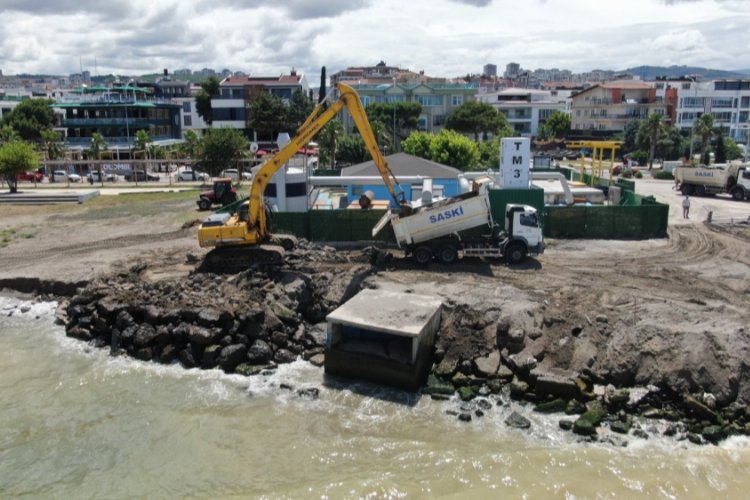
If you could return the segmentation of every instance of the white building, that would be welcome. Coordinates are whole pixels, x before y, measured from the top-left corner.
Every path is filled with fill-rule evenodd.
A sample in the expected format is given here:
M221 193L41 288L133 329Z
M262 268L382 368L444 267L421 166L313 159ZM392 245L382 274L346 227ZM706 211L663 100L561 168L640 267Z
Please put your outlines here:
M727 135L739 143L746 143L750 132L747 128L750 124L750 80L720 80L704 82L697 82L691 78L678 82L668 82L678 86L678 103L676 115L676 127L689 130L700 116L705 113L711 113L714 117L715 126L723 128ZM657 92L660 90L658 86L661 82L657 82Z
M526 137L535 137L538 133L539 128L554 111L566 112L567 106L566 101L569 96L569 92L548 91L519 88L512 88L496 92L478 94L476 100L490 104L496 109L504 113L509 123L513 127L516 134Z

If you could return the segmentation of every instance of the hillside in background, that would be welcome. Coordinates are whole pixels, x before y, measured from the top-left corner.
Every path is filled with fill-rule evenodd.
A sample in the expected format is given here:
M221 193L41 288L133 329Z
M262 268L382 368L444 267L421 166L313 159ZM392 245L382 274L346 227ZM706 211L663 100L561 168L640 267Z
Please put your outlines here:
M704 80L724 79L745 78L750 76L750 70L735 70L731 71L689 66L673 66L668 67L662 66L640 66L626 69L621 72L632 74L639 77L643 80L652 80L658 77L664 77L697 76Z

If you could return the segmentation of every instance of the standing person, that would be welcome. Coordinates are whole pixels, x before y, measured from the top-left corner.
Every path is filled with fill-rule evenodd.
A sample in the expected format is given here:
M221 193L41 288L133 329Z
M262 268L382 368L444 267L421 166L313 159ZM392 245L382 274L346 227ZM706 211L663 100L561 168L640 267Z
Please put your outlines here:
M689 218L690 200L688 195L685 195L685 196L682 203L683 211L683 218L687 219Z

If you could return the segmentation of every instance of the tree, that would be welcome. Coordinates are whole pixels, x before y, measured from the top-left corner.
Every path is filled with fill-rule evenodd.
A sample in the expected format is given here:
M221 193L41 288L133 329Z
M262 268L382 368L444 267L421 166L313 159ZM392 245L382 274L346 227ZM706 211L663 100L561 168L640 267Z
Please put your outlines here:
M367 106L366 111L369 120L371 124L378 123L382 124L392 138L395 136L397 143L404 139L413 131L417 128L422 110L421 104L414 102L395 102L393 103L373 103ZM394 152L396 151L394 143Z
M402 144L404 152L411 155L426 159L430 159L430 148L435 134L419 131L415 131L410 134L403 142Z
M727 159L727 153L724 140L723 135L718 135L716 142L715 155L715 163L726 163Z
M625 124L623 134L623 145L621 149L621 153L624 154L634 151L637 147L637 140L639 125L639 121L635 120L630 120Z
M17 177L20 173L34 169L38 163L39 159L32 145L26 142L19 140L11 140L0 145L0 174L8 185L11 193L17 193Z
M734 140L730 138L724 139L724 144L726 151L726 157L727 161L730 161L744 158L744 154L742 150Z
M712 114L708 113L703 113L695 123L693 130L695 135L699 138L701 146L700 150L701 158L705 159L709 144L711 139L715 135L714 122L714 118Z
M677 127L670 125L664 125L661 133L657 141L655 155L665 160L677 160L683 157L687 154L687 149L688 145L686 140Z
M183 134L184 142L181 146L182 152L186 155L188 159L195 159L198 153L200 146L201 142L200 138L196 132L192 130L188 130Z
M357 135L343 136L339 137L337 141L336 156L337 162L340 164L356 164L368 161L371 157L365 146L364 141L360 135L356 134Z
M97 160L101 159L102 152L107 150L108 146L103 136L99 133L93 133L91 139L90 146L88 152L91 158Z
M648 149L648 156L649 170L651 170L653 166L653 162L657 143L663 131L663 116L656 113L650 113L646 120L641 121L638 131L638 143L641 148Z
M326 67L322 65L321 71L320 86L319 88L318 103L323 102L321 101L325 98L326 92Z
M547 139L563 139L570 133L571 125L571 116L567 113L560 111L554 111L549 117L541 128Z
M55 114L51 108L52 100L46 99L29 99L22 102L7 114L3 118L2 122L3 126L7 125L13 128L18 134L21 139L28 141L40 141L42 132L53 128L56 122Z
M196 105L196 111L207 124L211 125L213 121L213 117L211 103L212 96L218 96L220 92L220 80L216 77L212 76L200 84L201 89L197 93L195 97Z
M496 138L491 141L486 141L477 143L479 150L479 155L480 153L478 168L483 170L486 169L498 169L500 164L500 138Z
M293 93L289 102L287 112L288 112L287 121L291 130L296 131L301 126L311 113L314 107L313 103L307 95L299 89L296 89Z
M52 130L44 130L41 135L42 145L47 160L56 160L62 158L64 153L64 150L58 133Z
M149 157L148 152L148 147L152 140L150 134L145 130L141 129L136 132L134 139L134 147L135 151L142 151L146 159L150 158Z
M479 165L479 149L476 142L452 130L444 129L438 134L433 139L430 146L430 159L435 162L451 166L466 171L476 169Z
M212 128L207 130L203 138L201 151L199 157L205 166L207 172L213 176L218 176L223 169L234 167L237 163L245 154L248 150L249 144L247 139L239 130L230 128Z
M329 165L331 169L335 169L336 148L337 138L344 135L344 129L341 121L337 119L333 119L323 127L317 136L319 145L319 157L320 165Z
M287 108L282 99L267 92L261 92L250 105L249 114L249 126L256 131L259 137L264 137L273 141L279 132L286 132L291 129L288 119Z
M457 107L449 117L446 123L446 128L460 132L473 134L475 142L479 140L480 132L485 140L489 132L497 136L505 134L511 135L512 131L508 132L510 128L504 115L496 110L489 104L476 101L469 101Z
M3 125L0 129L0 144L1 144L14 140L20 140L19 136L15 129L9 125Z

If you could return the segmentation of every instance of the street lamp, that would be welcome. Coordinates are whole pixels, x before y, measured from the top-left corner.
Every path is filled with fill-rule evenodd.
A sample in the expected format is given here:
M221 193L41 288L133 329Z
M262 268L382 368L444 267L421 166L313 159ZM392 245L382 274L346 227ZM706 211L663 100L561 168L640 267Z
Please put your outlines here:
M692 121L691 128L690 140L689 155L689 164L692 164L693 160L694 135L695 124L696 117L694 116ZM697 100L697 89L698 91L697 82L695 77L686 77L694 84L694 102L698 101Z

